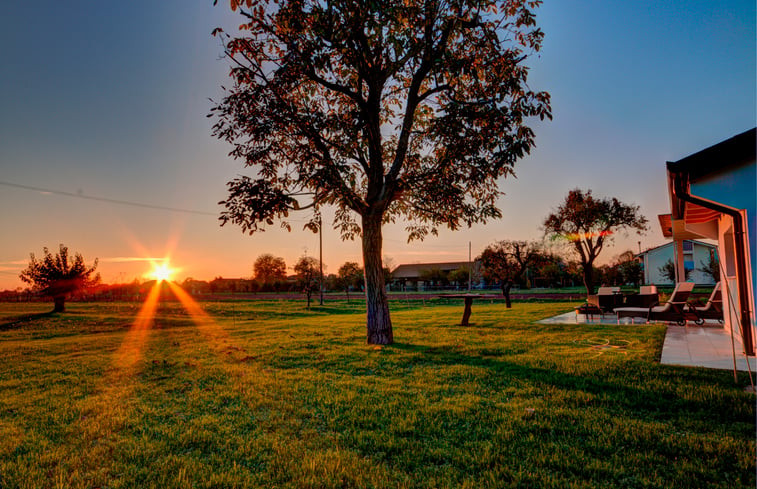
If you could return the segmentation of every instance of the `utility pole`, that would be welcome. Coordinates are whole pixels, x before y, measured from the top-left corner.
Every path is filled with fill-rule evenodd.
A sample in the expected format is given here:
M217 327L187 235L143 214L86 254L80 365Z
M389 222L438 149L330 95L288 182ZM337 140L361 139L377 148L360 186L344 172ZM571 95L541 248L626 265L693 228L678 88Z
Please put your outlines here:
M472 262L471 247L471 243L469 240L469 273L468 288L468 292L470 292L472 288Z
M318 221L319 231L319 255L320 277L319 285L320 293L320 305L323 306L324 302L324 286L323 265L322 242L322 217L319 213Z

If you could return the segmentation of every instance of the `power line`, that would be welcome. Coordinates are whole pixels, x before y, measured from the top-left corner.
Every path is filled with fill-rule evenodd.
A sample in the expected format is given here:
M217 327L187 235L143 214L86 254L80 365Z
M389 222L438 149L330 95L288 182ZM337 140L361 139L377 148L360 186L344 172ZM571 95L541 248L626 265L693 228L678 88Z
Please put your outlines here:
M25 185L4 181L0 181L0 185L26 190L78 198L115 204L167 211L200 215L213 216L217 216L217 214L211 212L187 209L156 205L137 202L85 195L81 193L75 193L38 187Z

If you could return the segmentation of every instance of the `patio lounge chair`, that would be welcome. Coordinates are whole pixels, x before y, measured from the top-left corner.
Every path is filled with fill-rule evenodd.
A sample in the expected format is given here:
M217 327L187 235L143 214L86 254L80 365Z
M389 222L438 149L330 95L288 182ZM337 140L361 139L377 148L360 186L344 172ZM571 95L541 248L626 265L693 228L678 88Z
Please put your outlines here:
M652 321L674 321L680 325L685 325L688 319L698 320L698 317L688 307L687 300L693 289L695 284L690 282L682 282L677 284L669 299L665 304L661 305L654 304L647 308L641 307L634 307L616 308L615 311L619 324L620 318L629 317L633 318L640 317L646 318L647 322Z
M722 303L722 299L721 282L718 282L715 286L707 302L704 306L699 307L689 304L689 308L697 317L696 324L703 324L705 319L717 319L722 325L724 322Z
M625 299L625 307L635 307L648 308L653 305L657 305L659 302L659 297L656 285L648 285L646 286L641 286L638 294L629 295Z
M620 295L620 287L601 287L597 290L597 294L587 296L587 303L595 306L600 309L603 313L608 312L612 312L614 308L622 304L622 295Z

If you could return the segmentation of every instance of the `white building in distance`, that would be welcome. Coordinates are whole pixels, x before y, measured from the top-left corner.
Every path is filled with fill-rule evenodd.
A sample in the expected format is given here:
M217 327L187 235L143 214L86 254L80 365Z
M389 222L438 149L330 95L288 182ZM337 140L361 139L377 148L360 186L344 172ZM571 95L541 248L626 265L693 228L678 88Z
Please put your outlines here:
M683 262L686 270L691 270L688 281L703 285L713 285L717 282L709 275L701 271L702 266L709 263L711 254L717 259L717 246L696 240L683 240ZM674 241L669 243L646 250L636 256L642 264L644 275L643 280L645 284L666 285L673 285L673 281L659 270L669 261L675 265L676 261Z

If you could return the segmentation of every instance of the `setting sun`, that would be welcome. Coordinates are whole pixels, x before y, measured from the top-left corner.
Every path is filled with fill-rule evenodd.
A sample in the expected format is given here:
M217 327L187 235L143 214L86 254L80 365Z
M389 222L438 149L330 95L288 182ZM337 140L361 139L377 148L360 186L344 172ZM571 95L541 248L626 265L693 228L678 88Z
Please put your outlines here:
M152 279L159 281L169 281L172 277L175 272L175 270L169 267L167 263L163 263L159 265L157 264L154 265L152 270L149 275Z

